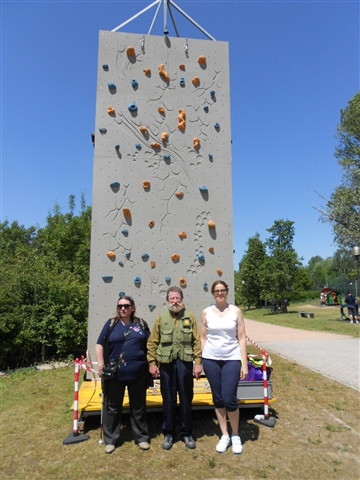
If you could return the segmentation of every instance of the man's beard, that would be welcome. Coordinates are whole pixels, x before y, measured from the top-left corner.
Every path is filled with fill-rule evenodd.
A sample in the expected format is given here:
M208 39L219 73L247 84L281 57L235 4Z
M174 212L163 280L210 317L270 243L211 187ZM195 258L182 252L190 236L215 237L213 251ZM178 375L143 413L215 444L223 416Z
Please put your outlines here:
M173 305L175 304L169 304L169 310L174 313L178 313L183 309L183 305L181 304Z

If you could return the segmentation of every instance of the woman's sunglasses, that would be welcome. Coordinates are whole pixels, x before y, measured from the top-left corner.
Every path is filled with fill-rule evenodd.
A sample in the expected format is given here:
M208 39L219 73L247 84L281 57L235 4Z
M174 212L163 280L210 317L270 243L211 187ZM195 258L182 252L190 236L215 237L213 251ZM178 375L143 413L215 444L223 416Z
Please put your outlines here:
M127 310L128 309L132 307L132 305L130 304L124 304L122 305L118 305L117 308L119 309L123 309L123 308Z

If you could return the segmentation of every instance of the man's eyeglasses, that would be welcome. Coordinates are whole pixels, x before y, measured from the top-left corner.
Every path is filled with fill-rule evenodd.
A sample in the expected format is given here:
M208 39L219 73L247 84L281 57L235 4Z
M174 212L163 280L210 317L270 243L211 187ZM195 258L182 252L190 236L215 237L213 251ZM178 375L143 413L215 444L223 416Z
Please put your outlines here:
M226 289L223 289L219 290L214 290L214 292L213 292L215 295L227 293L227 290Z
M123 309L123 308L127 310L128 309L133 306L130 304L124 304L122 305L118 305L117 308L119 309Z

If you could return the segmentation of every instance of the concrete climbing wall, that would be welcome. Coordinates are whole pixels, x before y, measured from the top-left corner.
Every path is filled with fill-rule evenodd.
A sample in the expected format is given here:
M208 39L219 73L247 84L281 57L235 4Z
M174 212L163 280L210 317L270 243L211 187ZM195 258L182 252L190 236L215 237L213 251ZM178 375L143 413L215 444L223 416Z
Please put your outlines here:
M230 286L229 301L233 303L233 249L230 108L228 44L223 42L149 36L100 31L96 115L93 185L90 288L89 313L89 346L92 351L104 322L114 314L118 296L122 292L133 296L137 305L137 313L151 325L166 304L165 293L169 285L183 286L185 304L200 318L201 310L214 301L210 291L211 284L218 279L226 281Z

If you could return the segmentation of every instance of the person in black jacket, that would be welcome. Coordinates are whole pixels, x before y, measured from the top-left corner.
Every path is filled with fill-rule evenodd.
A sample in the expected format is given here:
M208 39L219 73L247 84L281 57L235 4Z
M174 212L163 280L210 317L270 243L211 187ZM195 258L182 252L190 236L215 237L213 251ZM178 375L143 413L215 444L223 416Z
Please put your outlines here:
M356 302L355 298L350 291L349 291L346 297L345 298L345 303L347 304L348 314L348 315L350 319L350 323L355 323L355 319L357 324L358 322L355 312L355 302Z
M115 316L106 322L99 336L96 346L96 355L98 363L98 375L102 376L104 369L104 362L117 365L114 379L106 379L104 374L102 379L103 391L103 429L105 445L105 453L112 453L120 436L120 430L124 395L126 386L128 391L130 411L130 421L135 440L141 450L146 450L150 449L149 440L149 435L146 414L146 393L148 381L148 367L146 355L147 351L147 343L150 333L148 326L144 320L135 317L135 303L131 296L124 295L118 299ZM109 359L104 358L104 348L107 335L109 342Z

